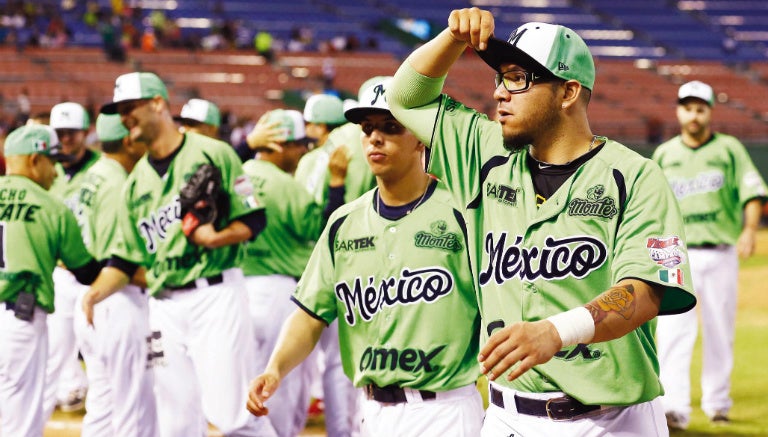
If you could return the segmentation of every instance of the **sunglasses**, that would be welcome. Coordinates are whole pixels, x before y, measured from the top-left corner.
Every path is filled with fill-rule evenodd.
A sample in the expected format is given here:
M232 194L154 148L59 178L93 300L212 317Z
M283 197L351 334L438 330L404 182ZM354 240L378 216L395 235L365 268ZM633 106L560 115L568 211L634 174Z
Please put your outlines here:
M375 130L383 134L388 135L401 135L405 132L406 128L401 124L395 120L385 120L385 121L377 123L366 121L361 122L361 128L363 132L366 136L370 136Z
M503 84L505 89L510 93L521 93L530 89L534 82L544 82L553 80L554 78L548 76L540 75L532 72L519 70L511 70L495 74L495 87L497 88Z

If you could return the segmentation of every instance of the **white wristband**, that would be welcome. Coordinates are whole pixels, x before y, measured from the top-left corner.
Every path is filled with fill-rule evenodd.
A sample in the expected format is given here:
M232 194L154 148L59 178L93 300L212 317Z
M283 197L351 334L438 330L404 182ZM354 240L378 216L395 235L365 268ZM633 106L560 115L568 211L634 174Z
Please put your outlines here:
M589 310L584 307L579 307L548 317L546 320L550 321L555 327L560 337L564 347L575 345L581 343L587 344L593 339L595 332L595 324L592 316Z

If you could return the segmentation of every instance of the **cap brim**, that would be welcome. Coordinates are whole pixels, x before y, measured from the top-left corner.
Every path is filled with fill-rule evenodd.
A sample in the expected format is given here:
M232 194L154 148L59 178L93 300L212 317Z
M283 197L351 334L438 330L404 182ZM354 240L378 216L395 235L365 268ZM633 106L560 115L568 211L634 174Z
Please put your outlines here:
M486 50L476 50L477 55L492 68L499 72L500 65L504 63L513 63L519 65L529 71L548 72L547 68L536 61L526 53L505 41L492 37L488 41Z
M105 114L110 115L119 113L118 112L118 103L120 102L111 102L105 104L101 107L99 112Z
M58 162L71 162L76 160L76 155L67 154L63 153L61 147L57 146L50 149L44 154L52 160Z
M683 104L686 102L684 101L692 100L696 100L704 103L711 107L713 104L709 101L699 97L695 96L685 96L687 97L680 98L677 100L678 104Z
M346 111L345 112L345 118L349 121L356 124L360 124L365 117L370 114L376 113L383 114L391 114L391 111L385 109L379 108L362 107L358 108L352 108Z

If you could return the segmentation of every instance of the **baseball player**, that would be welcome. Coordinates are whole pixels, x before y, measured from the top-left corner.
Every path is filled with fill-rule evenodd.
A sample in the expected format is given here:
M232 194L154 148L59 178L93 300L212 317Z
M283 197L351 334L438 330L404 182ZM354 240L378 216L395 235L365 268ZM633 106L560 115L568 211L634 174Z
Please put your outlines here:
M243 290L243 272L235 266L239 253L239 243L253 238L264 228L266 220L263 209L256 206L251 183L242 172L241 163L231 147L225 143L198 134L178 132L170 112L166 87L159 77L152 73L135 72L119 76L116 81L113 103L103 106L102 113L119 113L133 140L146 143L148 152L136 165L126 181L118 221L118 241L104 270L83 298L83 309L89 322L93 321L93 306L125 286L138 267L146 267L146 280L150 294L150 325L152 329L152 352L159 427L161 436L200 436L208 432L204 417L226 435L251 436L274 436L275 432L268 420L255 420L242 407L249 376L254 373L253 334L247 312L247 297ZM190 213L182 216L182 190L201 169L211 168L220 173L220 179L211 178L207 186L221 185L220 210L209 203L201 205L216 211L207 222Z
M336 97L325 95L318 95L310 98L305 105L304 116L311 126L313 122L325 121L324 126L337 126L326 135L318 137L318 147L306 154L299 162L295 177L313 196L316 202L326 206L330 200L329 162L336 149L343 146L349 154L348 168L345 179L344 202L348 203L356 199L373 187L375 182L374 177L367 164L361 142L362 133L358 124L352 123L339 124L339 120L344 118L343 103ZM329 435L344 437L349 436L356 432L353 422L357 415L356 402L357 392L344 374L341 361L337 323L333 322L322 334L317 356L322 388L322 395L325 413L325 424ZM321 126L313 126L316 132L321 131Z
M50 417L56 404L63 411L75 411L83 408L87 387L87 379L77 355L74 332L74 316L77 296L85 291L86 287L76 281L73 275L65 269L57 268L54 272L55 295L57 311L48 318L50 343L44 412L46 418ZM90 128L90 118L84 106L74 102L65 102L53 106L50 115L50 126L55 129L60 140L63 153L73 157L71 161L64 161L57 165L58 176L50 192L62 200L70 209L75 211L81 183L85 173L99 158L100 154L86 147L86 137Z
M464 219L452 206L450 196L422 169L423 144L391 116L379 83L373 86L361 101L361 105L344 113L349 120L361 124L366 156L378 187L334 212L318 242L293 298L298 306L287 322L265 372L252 382L247 409L258 415L269 413L264 401L274 394L287 373L310 354L325 327L337 319L344 373L367 394L362 406L361 434L373 436L478 436L483 414L482 402L475 385L479 372L476 359L480 319L466 248Z
M46 125L28 125L19 128L9 134L5 141L4 150L7 166L7 175L0 177L0 295L0 405L0 434L7 436L41 436L46 418L43 413L43 401L48 350L48 315L54 312L55 303L52 273L57 261L61 260L78 280L89 284L99 272L99 264L89 255L82 241L77 223L71 211L54 196L47 192L56 177L54 160L70 158L61 151L55 131Z
M182 108L179 116L173 119L179 123L182 132L195 132L213 138L218 138L219 129L221 121L220 111L217 105L207 100L193 98L186 102Z
M292 173L302 155L307 152L309 142L301 113L297 111L277 109L266 114L266 126L274 125L284 133L278 149L271 145L259 146L255 159L247 161L243 167L254 186L256 200L267 209L268 219L267 226L258 238L245 246L245 255L240 264L245 275L250 305L251 319L255 326L256 340L256 355L258 372L262 372L275 345L282 325L295 307L289 299L293 291L330 212L343 203L344 175L346 168L346 155L343 148L337 148L331 159L332 177L331 200L325 211L293 177ZM305 427L314 363L308 361L301 364L283 380L282 389L269 402L270 418L279 436L297 436Z
M754 253L757 230L761 215L762 202L767 194L766 186L742 144L734 137L714 131L710 127L715 95L710 86L697 80L681 85L678 94L677 117L681 127L680 134L659 146L652 157L661 166L680 205L684 220L694 285L700 304L703 332L703 355L701 408L714 423L727 423L733 402L730 396L730 377L733 366L733 351L738 279L738 257L748 258ZM666 391L662 398L669 427L673 429L687 429L691 411L690 386L690 367L698 326L696 310L669 317L660 318L656 329L661 379Z
M82 423L82 436L138 436L153 437L158 435L155 398L153 391L154 379L148 359L148 341L151 337L149 328L147 295L142 287L135 285L126 285L123 289L106 299L95 309L93 326L89 326L82 311L75 311L75 336L86 365L90 391L86 400L86 413ZM119 115L100 114L96 121L96 131L103 153L100 159L85 172L75 213L87 248L96 259L103 262L109 259L111 246L115 244L118 213L122 199L120 193L128 174L147 150L143 143L131 141Z
M480 355L481 370L490 379L490 401L481 435L551 436L607 434L664 435L668 433L658 396L662 394L653 339L656 315L683 312L695 305L679 208L657 165L616 142L591 133L586 112L596 73L588 47L576 33L564 26L528 22L515 30L507 41L492 38L495 22L490 12L475 8L452 11L445 30L411 54L399 69L387 94L392 113L429 146L429 168L444 181L467 218L483 323ZM494 97L498 106L494 120L440 93L446 73L469 44L496 72Z

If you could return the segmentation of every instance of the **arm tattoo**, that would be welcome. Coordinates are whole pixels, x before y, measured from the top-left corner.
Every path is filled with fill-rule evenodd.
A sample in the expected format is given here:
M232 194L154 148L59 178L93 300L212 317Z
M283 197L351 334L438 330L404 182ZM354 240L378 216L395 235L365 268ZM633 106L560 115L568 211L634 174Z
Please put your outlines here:
M636 308L633 285L629 284L625 285L612 287L585 306L590 312L596 325L608 316L609 312L616 312L627 321L631 318Z

